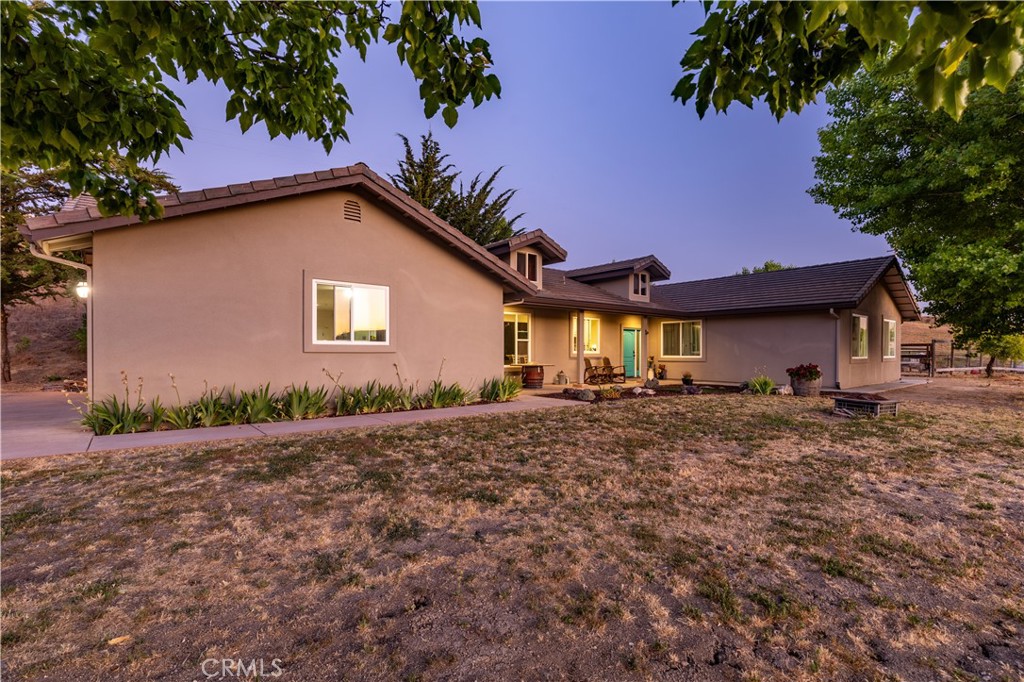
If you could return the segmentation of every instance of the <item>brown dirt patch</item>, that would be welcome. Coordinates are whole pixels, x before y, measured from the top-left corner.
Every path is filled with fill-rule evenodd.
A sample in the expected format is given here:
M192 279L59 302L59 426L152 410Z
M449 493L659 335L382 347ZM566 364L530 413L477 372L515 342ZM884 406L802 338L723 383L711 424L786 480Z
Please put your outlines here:
M913 386L889 392L885 396L894 399L953 406L988 407L1007 408L1018 411L1024 411L1024 374L1014 374L1003 372L996 372L991 379L982 375L958 374L930 379L928 384Z
M3 391L34 391L46 388L58 390L63 387L62 379L84 379L86 375L85 354L79 352L74 333L81 325L84 306L77 298L41 299L36 305L24 305L15 307L11 312L9 335L12 369L12 382L3 384Z
M832 417L828 400L733 395L633 401L343 433L22 461L3 467L3 672L21 680L200 679L204 659L281 659L282 680L504 680L508 679L837 680L1021 679L1024 660L1024 432L1017 410L907 401L898 419L854 420Z

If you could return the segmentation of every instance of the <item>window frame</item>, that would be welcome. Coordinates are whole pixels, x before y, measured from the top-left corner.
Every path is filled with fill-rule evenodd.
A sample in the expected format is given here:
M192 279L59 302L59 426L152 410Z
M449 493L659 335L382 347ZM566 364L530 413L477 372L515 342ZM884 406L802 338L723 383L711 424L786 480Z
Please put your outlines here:
M343 281L312 277L310 289L311 301L311 319L310 324L311 344L315 346L328 347L332 346L349 347L357 346L373 348L389 348L393 341L393 333L390 314L390 287L386 285L378 285ZM384 311L386 340L384 342L376 341L341 340L321 340L317 338L317 289L318 285L328 285L334 287L344 287L383 290L384 294L385 312ZM354 311L350 309L350 327L354 327L351 317Z
M702 319L687 319L685 320L667 320L661 322L661 334L659 339L660 343L659 350L661 359L672 360L704 360L705 332ZM699 355L669 355L665 353L665 329L667 325L679 325L679 332L680 350L683 346L682 340L683 324L699 324Z
M649 294L649 274L646 272L641 272L633 274L633 294L636 296L641 296L646 298Z
M584 329L585 335L588 330L588 322L596 322L596 333L597 337L595 350L584 350L584 357L590 355L590 356L601 355L601 321L600 317L591 317L584 315ZM570 317L570 357L578 357L578 349L579 343L576 336L577 332L578 314L572 314ZM586 341L586 335L583 340Z
M540 266L539 257L537 254L524 251L518 251L516 255L516 270L527 279L532 282L538 282ZM525 272L519 268L519 264L520 258L522 258Z
M896 359L899 355L898 332L897 320L895 320L883 317L882 332L882 355L883 359ZM889 325L892 325L892 334L890 340ZM891 347L892 354L888 354Z
M503 325L505 321L505 316L512 315L519 317L525 317L527 325L527 359L526 363L515 362L510 365L505 363L504 367L521 366L524 364L528 364L532 362L532 344L533 336L532 332L533 328L532 314L513 311L503 311ZM516 328L516 337L513 341L517 344L519 343L518 334L519 321L517 318L515 322ZM518 353L513 353L513 357L517 357ZM507 354L503 353L503 356Z
M870 331L869 316L864 314L851 313L851 321L850 354L851 360L868 360L870 357L870 341L869 337ZM864 355L856 355L860 341L860 335L855 340L854 333L858 326L855 322L858 319L863 321L863 329Z

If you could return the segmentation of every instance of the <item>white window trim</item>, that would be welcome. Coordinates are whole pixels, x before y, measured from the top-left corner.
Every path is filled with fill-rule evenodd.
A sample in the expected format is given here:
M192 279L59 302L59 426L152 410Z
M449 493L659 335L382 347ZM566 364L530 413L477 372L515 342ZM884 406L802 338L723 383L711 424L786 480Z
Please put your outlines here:
M663 359L678 360L682 359L687 360L699 360L704 358L705 340L705 330L702 319L690 319L686 320L674 320L661 322L661 327L659 340L661 353L659 357ZM700 354L696 355L667 355L664 351L664 334L666 325L681 325L685 323L698 323L700 326ZM680 326L680 334L682 328Z
M850 351L852 360L865 360L869 359L870 353L870 340L869 336L870 332L869 317L866 315L851 313L851 333L850 340L851 346ZM854 327L854 320L858 318L863 320L865 335L866 354L862 356L855 354L856 349L852 332Z
M883 359L893 359L897 358L899 354L898 333L898 329L896 320L883 318L882 332L883 336L882 351L883 349ZM892 324L897 336L893 341L892 354L888 354L890 339L889 341L888 328L888 324Z
M588 350L584 352L584 356L597 356L601 355L601 319L598 317L592 317L584 316L584 331L586 331L587 321L597 321L597 346L595 350L591 351ZM578 352L573 347L573 335L577 334L578 324L578 315L570 315L570 357L578 357ZM577 348L581 341L577 340Z
M393 335L390 320L390 286L311 278L311 320L312 344L322 346L363 346L381 348L389 347L393 341ZM385 342L371 341L341 340L317 340L317 288L318 284L334 286L343 286L383 290L385 295L385 330L388 338Z
M527 340L528 344L527 363L532 362L533 358L532 348L533 334L533 327L532 314L510 311L505 311L503 314L503 323L504 321L504 315L511 315L522 316L526 318L528 327L528 336ZM513 365L505 365L506 367L521 366L520 363L513 363ZM518 319L516 323L517 328L516 331L518 335ZM518 343L518 336L516 336L515 343Z

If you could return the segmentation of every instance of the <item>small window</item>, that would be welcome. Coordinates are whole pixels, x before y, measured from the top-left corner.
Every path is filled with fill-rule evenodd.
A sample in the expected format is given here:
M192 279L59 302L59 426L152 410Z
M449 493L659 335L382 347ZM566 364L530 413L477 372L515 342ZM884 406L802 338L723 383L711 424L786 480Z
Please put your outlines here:
M313 342L319 344L377 344L386 345L389 339L389 287L319 280L314 279L312 284L314 296L314 327Z
M361 206L356 200L345 200L343 207L343 215L346 220L357 222L361 222Z
M506 313L504 315L504 365L518 365L530 363L530 315L521 313Z
M662 341L661 356L667 358L700 358L702 354L702 323L698 320L662 323Z
M883 319L883 348L884 350L883 357L887 359L896 358L898 349L897 344L897 322L889 319Z
M852 316L851 355L853 359L868 359L868 317L863 315L853 314Z
M532 282L538 281L538 255L530 253L517 252L517 271Z
M597 318L584 317L584 354L596 354L600 352L600 320ZM576 357L578 345L578 336L577 332L578 324L578 316L574 315L571 319L571 355Z
M648 293L649 274L645 272L641 273L635 273L633 276L633 294L646 297Z

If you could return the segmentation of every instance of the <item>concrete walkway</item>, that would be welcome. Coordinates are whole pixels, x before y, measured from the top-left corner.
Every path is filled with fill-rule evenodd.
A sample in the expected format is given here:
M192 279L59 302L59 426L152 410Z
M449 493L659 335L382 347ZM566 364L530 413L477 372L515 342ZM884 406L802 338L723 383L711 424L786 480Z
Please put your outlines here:
M849 389L821 388L821 394L825 395L839 393L859 393L866 394L883 393L909 387L923 385L929 383L929 379L925 378L902 378L898 381L880 384L861 386Z
M2 406L0 429L0 459L7 460L19 458L171 445L330 431L352 428L414 423L481 415L559 407L583 406L587 403L525 395L510 403L483 404L439 409L326 418L296 422L282 422L104 436L95 436L81 427L79 415L61 393L40 392L4 394L0 399Z

